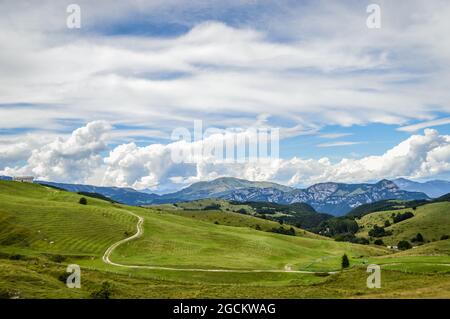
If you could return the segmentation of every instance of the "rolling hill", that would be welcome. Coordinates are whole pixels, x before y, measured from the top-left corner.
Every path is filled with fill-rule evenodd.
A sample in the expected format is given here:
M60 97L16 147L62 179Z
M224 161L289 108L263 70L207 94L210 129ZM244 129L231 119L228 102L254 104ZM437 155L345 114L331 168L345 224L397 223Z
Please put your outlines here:
M393 182L386 180L373 184L358 184L326 183L316 184L305 189L297 189L270 182L256 182L228 177L223 177L211 181L195 183L175 193L162 195L143 193L128 188L106 187L100 187L85 185L78 185L44 182L40 183L59 187L70 191L81 192L99 193L121 203L132 205L143 205L173 203L203 199L223 199L231 201L250 202L270 202L280 204L307 203L320 213L326 213L338 216L343 215L354 208L363 204L392 199L403 200L423 200L430 199L424 193L416 192L410 192L402 190Z
M440 240L442 236L450 235L450 202L436 202L419 206L414 210L410 208L395 210L389 210L371 213L364 216L357 221L361 229L356 235L362 237L368 237L368 232L376 225L380 227L384 227L387 232L392 233L386 236L380 237L386 245L395 245L402 240L411 241L419 232L424 237L425 242L436 241ZM412 213L414 217L395 223L393 221L393 215L402 214L408 212ZM385 227L386 220L390 222L390 226ZM414 243L416 245L422 243Z
M2 203L0 210L0 221L2 228L0 236L0 251L30 251L37 253L99 257L112 243L128 236L134 232L136 219L129 211L144 217L144 236L120 247L113 256L117 260L126 263L143 263L160 266L191 267L205 268L209 267L250 269L256 267L282 269L288 262L296 267L303 267L320 255L328 257L327 262L316 267L335 269L339 264L339 258L345 251L352 255L377 254L382 252L374 248L335 242L321 239L311 239L259 231L245 227L225 226L172 214L168 211L162 211L120 205L94 198L88 198L88 205L78 204L81 195L34 184L0 181L0 199ZM240 247L236 250L238 242Z
M234 213L229 211L183 210L173 212L165 207L151 208L131 207L49 187L0 180L0 298L93 298L106 282L110 283L112 298L283 298L412 297L416 296L445 297L450 283L447 267L438 266L449 261L427 256L397 256L391 260L386 249L327 240L284 235L252 229L255 221L260 219L253 216ZM368 290L365 285L367 274L364 265L368 262L383 262L383 291ZM142 236L117 246L111 253L111 261L129 266L122 267L105 264L101 259L106 249L136 233L137 215L144 219ZM82 289L67 289L64 282L66 266L73 262L82 267ZM340 259L344 252L350 257L351 269L331 275L323 272L340 269ZM217 225L212 219L229 217L229 222ZM400 267L406 259L409 272L388 267ZM87 205L78 204L82 196L87 197ZM423 276L426 271L434 271L433 275ZM220 215L201 217L201 213ZM288 269L306 271L306 273L293 272ZM179 270L166 270L167 265ZM200 217L183 216L190 213ZM186 270L195 266L198 271ZM272 222L260 226L270 227ZM412 257L417 264L410 263Z

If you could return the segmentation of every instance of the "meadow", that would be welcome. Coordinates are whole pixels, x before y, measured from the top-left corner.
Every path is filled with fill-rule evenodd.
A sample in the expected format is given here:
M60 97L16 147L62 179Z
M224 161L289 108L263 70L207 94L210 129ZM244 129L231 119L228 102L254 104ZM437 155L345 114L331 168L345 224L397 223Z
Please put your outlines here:
M338 242L318 236L304 236L301 229L297 229L298 237L267 232L274 222L232 213L194 211L184 213L161 209L131 207L87 197L87 205L79 204L81 195L33 184L0 181L0 298L92 298L105 282L111 283L111 298L360 298L449 297L450 279L449 241L431 242L411 251L394 253L383 247ZM111 261L125 265L144 266L140 268L119 267L103 263L102 257L107 247L136 233L137 219L131 212L144 218L142 236L118 246L111 254ZM82 271L82 289L68 289L63 279L67 265L72 263L80 264ZM374 290L366 287L366 267L370 262L382 265L383 288ZM340 261L344 253L350 257L350 267L341 272ZM255 223L260 223L263 229L255 230ZM145 266L156 266L162 269L146 269ZM180 270L164 270L164 266ZM230 270L234 271L200 271L203 270Z

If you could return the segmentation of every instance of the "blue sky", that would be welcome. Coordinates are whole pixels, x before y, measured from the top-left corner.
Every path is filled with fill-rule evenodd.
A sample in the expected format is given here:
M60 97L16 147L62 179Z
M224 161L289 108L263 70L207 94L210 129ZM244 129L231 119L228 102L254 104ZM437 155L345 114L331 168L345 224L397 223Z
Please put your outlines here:
M8 44L0 57L0 174L32 174L44 179L147 188L178 188L195 181L230 175L259 180L268 179L291 185L301 185L330 180L355 182L402 176L420 180L449 176L448 139L450 128L450 93L447 86L450 80L450 46L445 36L450 26L450 5L445 1L380 1L381 29L370 29L366 26L368 1L200 1L152 1L135 2L80 1L82 28L68 30L66 23L68 2L43 1L39 6L23 1L4 1L0 15L0 40ZM176 147L170 137L172 130L183 127L191 131L195 120L202 120L205 127L231 128L276 127L284 132L280 144L281 162L229 167L211 162L198 162L183 166L170 162L164 153ZM79 167L88 167L85 174L76 174ZM346 158L351 164L341 163Z

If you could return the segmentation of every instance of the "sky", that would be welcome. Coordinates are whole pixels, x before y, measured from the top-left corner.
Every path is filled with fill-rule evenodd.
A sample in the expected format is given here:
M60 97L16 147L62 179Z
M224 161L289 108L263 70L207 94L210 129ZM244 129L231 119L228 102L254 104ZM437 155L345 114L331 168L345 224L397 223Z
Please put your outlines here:
M372 182L385 178L405 177L416 180L450 179L450 40L450 2L443 0L349 1L217 1L207 0L179 1L175 0L129 1L0 1L0 175L32 175L41 180L127 187L162 192L176 190L198 181L230 176L256 180L269 180L299 188L320 182ZM226 140L253 137L251 129L279 128L279 157L231 163L212 156L192 157L190 151ZM193 133L195 121L201 121L203 128L234 129L227 136L218 134L196 141L178 141L173 139L173 131L182 128ZM67 6L74 3L80 7L81 28L67 28ZM367 6L374 3L380 7L380 28L367 28ZM185 160L177 163L173 158L174 152L182 152Z

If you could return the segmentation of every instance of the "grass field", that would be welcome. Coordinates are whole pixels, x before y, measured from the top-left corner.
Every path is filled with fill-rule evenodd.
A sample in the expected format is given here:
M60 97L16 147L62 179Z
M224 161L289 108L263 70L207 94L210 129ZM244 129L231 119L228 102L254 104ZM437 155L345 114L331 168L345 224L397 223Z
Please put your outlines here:
M267 220L249 215L240 214L235 212L213 211L197 211L195 210L189 211L168 209L164 212L195 219L196 220L210 222L219 225L241 227L245 227L258 230L269 232L274 229L282 227L287 230L292 227L295 231L296 236L308 238L323 239L329 239L327 238L290 225L281 225L275 221Z
M88 298L106 281L112 284L111 297L116 298L356 298L450 297L449 241L430 243L413 250L394 254L383 248L338 242L327 239L283 235L253 229L254 222L261 222L260 228L272 226L255 217L232 214L213 212L190 212L198 217L184 216L178 212L124 206L90 198L87 205L79 204L80 195L31 184L0 181L0 298ZM102 261L102 255L109 246L135 233L137 220L130 211L144 218L144 236L117 247L111 257L114 262L130 265L149 265L179 268L253 270L280 270L280 272L235 272L171 271L156 269L123 268L106 264ZM68 289L60 278L69 263L79 264L82 269L82 289ZM367 274L365 268L368 263L382 264L383 289L370 290L366 286ZM343 272L326 275L325 271L339 270L341 255L349 254L351 267ZM286 264L293 270L317 271L315 273L297 273L284 271ZM219 224L213 223L220 218Z
M402 240L410 240L420 232L427 242L440 240L443 235L450 235L450 202L440 202L419 206L416 210L410 209L405 209L390 211L377 212L366 215L357 221L360 227L362 226L365 228L356 235L362 237L368 237L368 232L374 225L383 226L386 220L391 221L391 226L384 228L388 231L392 231L392 235L383 237L384 243L388 245L395 245ZM392 214L404 213L405 212L412 212L414 217L392 225Z

